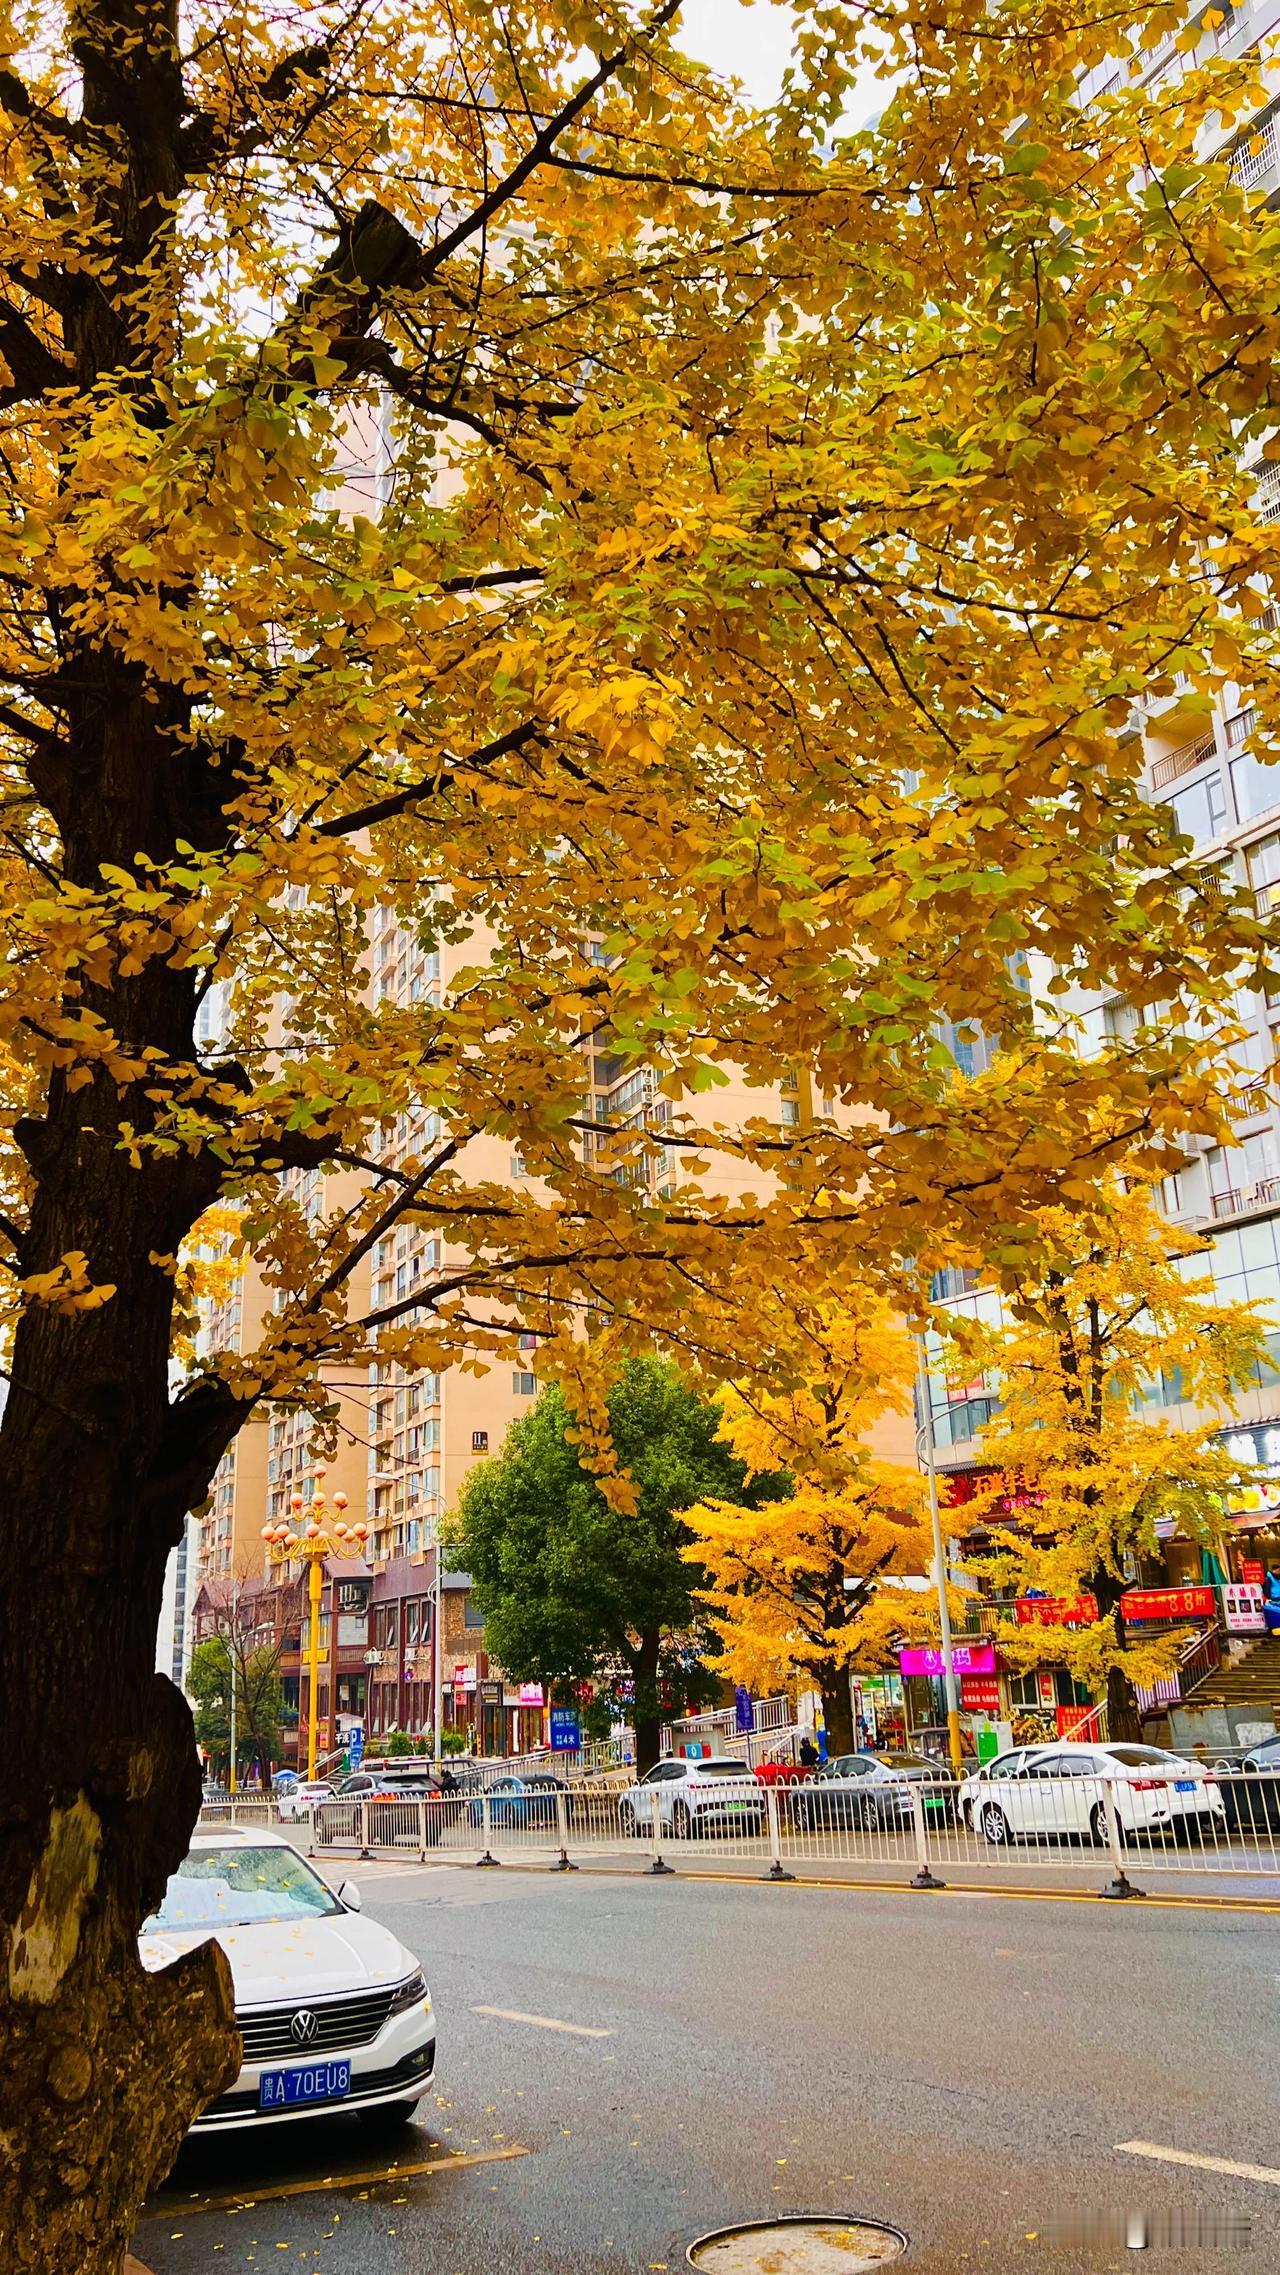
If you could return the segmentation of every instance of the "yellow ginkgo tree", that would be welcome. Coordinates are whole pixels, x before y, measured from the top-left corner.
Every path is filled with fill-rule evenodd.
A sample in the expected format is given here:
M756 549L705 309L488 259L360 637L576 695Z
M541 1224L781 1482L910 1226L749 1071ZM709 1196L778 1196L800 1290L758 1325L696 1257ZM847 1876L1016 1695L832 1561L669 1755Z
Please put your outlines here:
M791 1491L757 1508L719 1500L697 1503L683 1518L695 1538L684 1554L708 1574L700 1598L720 1641L725 1672L754 1688L777 1684L820 1692L829 1744L834 1753L855 1747L849 1675L883 1668L905 1636L925 1631L929 1616L921 1589L932 1551L924 1482L916 1467L878 1455L869 1441L888 1415L908 1407L912 1374L911 1344L884 1304L863 1293L837 1306L798 1302L786 1312L776 1300L767 1379L781 1380L780 1390L732 1385L724 1394L722 1434L752 1473L790 1472Z
M1133 1687L1168 1673L1186 1632L1135 1627L1124 1617L1123 1598L1141 1556L1155 1554L1162 1520L1189 1540L1211 1545L1224 1526L1224 1505L1246 1485L1251 1471L1217 1437L1240 1391L1275 1373L1267 1353L1267 1320L1250 1302L1222 1302L1197 1259L1205 1255L1204 1239L1164 1220L1141 1181L1108 1189L1106 1211L1088 1221L1059 1208L1041 1214L1042 1261L1034 1273L1003 1275L1003 1319L940 1318L967 1374L986 1371L999 1400L993 1416L980 1433L980 1455L989 1472L964 1514L989 1530L990 1550L970 1560L1008 1587L1046 1599L1042 1620L1002 1630L1001 1650L1017 1664L1061 1663L1105 1705L1111 1739L1141 1735ZM1160 1401L1168 1394L1185 1410L1176 1419Z
M200 1797L189 1710L153 1668L165 1563L243 1422L261 1402L316 1406L322 1369L506 1358L532 1328L542 1369L576 1380L584 1448L619 1501L628 1489L598 1439L605 1358L665 1342L728 1376L767 1334L774 1286L824 1291L993 1240L1028 1254L1065 1177L1085 1211L1098 1165L1222 1123L1208 1020L1225 985L1266 966L1267 932L1247 894L1206 890L1193 850L1146 791L1131 706L1190 677L1199 702L1257 703L1256 755L1273 756L1279 526L1254 514L1240 450L1274 450L1280 222L1202 148L1267 98L1250 66L1189 67L1169 94L1132 81L1085 105L1079 79L1169 20L1021 0L899 0L865 11L794 0L795 66L767 112L681 52L680 1L258 0L6 0L0 48L0 1259L7 1400L0 1428L0 1726L20 1733L0 1796L0 2264L115 2275L143 2194L239 2059L226 1966L213 1943L147 1975L135 1933L186 1850ZM189 1244L208 1211L229 1209L271 1299L253 1347L189 1356ZM1084 1059L1060 1016L1060 986L1178 1008ZM599 1056L653 1077L671 1118L660 1130L597 1128L587 1075ZM405 1003L385 994L369 946L387 912L452 974ZM406 1222L428 1229L440 1260L404 1294L360 1304L362 1266ZM725 1065L767 1100L785 1067L804 1079L804 1115L716 1116ZM942 1035L971 1018L1003 1044L987 1072L961 1081ZM889 73L875 125L847 129L861 73Z

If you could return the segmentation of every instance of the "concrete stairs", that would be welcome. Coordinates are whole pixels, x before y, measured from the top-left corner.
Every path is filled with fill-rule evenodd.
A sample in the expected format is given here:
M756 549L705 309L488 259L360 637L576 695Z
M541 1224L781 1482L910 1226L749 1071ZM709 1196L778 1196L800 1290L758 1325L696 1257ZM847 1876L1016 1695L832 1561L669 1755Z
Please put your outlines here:
M1226 1660L1197 1686L1171 1714L1171 1722L1185 1728L1185 1738L1192 1737L1195 1724L1202 1724L1206 1736L1228 1744L1235 1738L1237 1728L1270 1725L1280 1731L1280 1639L1252 1638L1230 1665Z

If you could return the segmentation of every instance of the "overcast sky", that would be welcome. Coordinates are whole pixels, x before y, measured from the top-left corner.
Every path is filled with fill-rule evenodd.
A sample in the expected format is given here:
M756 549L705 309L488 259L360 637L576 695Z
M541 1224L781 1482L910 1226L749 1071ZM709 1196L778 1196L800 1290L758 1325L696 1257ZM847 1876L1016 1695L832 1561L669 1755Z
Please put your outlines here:
M684 0L677 37L689 53L742 80L756 101L766 102L776 98L789 54L792 20L788 9L773 0L756 0L749 7L740 0Z
M776 98L790 53L793 22L789 7L778 0L684 0L679 21L678 42L692 55L739 79L756 102L767 103ZM884 85L867 73L846 118L849 125L863 124L881 108L885 99Z

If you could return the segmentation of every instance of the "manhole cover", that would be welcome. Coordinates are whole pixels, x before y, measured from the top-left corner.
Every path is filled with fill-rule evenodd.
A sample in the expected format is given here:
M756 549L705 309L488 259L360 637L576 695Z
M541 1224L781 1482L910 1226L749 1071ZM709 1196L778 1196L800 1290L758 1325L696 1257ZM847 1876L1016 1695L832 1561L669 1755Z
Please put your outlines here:
M702 2237L687 2250L688 2264L706 2275L861 2275L861 2271L877 2269L900 2257L908 2240L901 2232L879 2223L840 2219L829 2216L801 2216L741 2225Z

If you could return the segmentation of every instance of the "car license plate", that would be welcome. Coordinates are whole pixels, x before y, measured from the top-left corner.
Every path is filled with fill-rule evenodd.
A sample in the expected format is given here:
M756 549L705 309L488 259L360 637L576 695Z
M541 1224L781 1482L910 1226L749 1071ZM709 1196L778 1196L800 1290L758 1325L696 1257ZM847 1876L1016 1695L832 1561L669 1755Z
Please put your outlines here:
M926 1796L924 1798L924 1806L926 1810L941 1811L945 1808L945 1799L941 1796Z
M263 2109L274 2109L343 2098L350 2092L351 2065L349 2060L316 2061L303 2067L264 2072L259 2079L259 2106Z
M1195 1791L1196 1780L1176 1780L1174 1790L1181 1793Z

